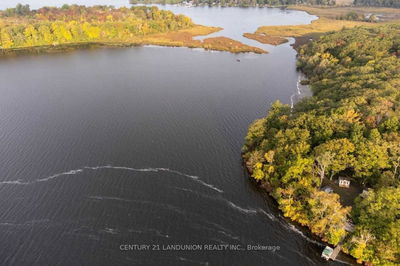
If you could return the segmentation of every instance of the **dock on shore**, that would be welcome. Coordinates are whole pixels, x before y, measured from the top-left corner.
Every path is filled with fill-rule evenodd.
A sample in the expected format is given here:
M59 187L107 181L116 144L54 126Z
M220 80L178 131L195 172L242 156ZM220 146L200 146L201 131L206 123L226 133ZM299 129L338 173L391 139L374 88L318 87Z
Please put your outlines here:
M322 257L327 260L331 260L330 259L334 261L340 252L343 245L339 244L333 249L327 245L322 253L321 257Z
M340 243L339 245L336 246L333 251L330 257L330 259L335 260L338 255L340 252L342 247Z

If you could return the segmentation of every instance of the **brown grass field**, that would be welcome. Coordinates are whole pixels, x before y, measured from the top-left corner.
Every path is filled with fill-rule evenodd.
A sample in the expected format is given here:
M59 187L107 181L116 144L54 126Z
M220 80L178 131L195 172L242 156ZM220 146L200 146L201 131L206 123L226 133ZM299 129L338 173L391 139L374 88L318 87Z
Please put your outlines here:
M256 47L246 45L238 41L229 38L223 37L219 37L207 38L202 41L200 40L194 40L193 37L197 36L201 36L208 35L214 32L221 30L221 28L215 27L209 27L197 25L193 28L182 30L176 32L172 32L152 35L146 36L142 38L137 40L138 43L143 44L149 44L167 46L175 46L195 48L203 48L207 50L225 51L235 53L240 53L251 52L260 54L268 52L264 50Z
M303 25L275 26L262 26L257 29L256 33L261 33L273 36L288 37L298 37L310 34L316 34L340 30L344 28L349 28L359 26L371 26L380 25L377 23L372 23L356 21L336 20L324 18L319 19L314 21L310 24Z
M364 26L373 27L378 26L384 23L398 23L400 20L400 9L391 8L369 7L345 7L343 6L327 7L297 5L295 6L288 6L289 9L305 11L307 13L319 16L319 18L310 24L304 25L270 26L262 26L258 28L255 34L263 35L269 37L295 37L297 42L293 45L296 47L308 42L310 39L314 39L327 32L336 31L346 28L350 28L358 26ZM348 14L350 12L355 12L360 15L364 15L373 14L379 17L379 22L375 23L360 21L338 20L338 17Z
M277 45L279 45L287 42L289 41L285 38L277 36L273 36L264 34L256 33L244 33L243 36L247 38L252 39L264 44Z

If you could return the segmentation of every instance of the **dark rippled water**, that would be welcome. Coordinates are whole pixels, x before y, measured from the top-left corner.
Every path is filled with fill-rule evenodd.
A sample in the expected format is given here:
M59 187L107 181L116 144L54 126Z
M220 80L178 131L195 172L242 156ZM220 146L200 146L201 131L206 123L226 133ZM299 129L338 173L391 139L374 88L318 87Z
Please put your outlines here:
M239 55L182 48L147 47L124 49L85 50L67 54L32 56L2 59L0 65L0 264L7 265L312 265L325 263L320 259L321 244L296 229L281 217L273 202L262 194L249 180L241 164L240 151L248 125L255 119L264 115L271 103L278 99L287 104L296 91L295 52L286 44L265 55ZM217 244L279 246L280 251L121 251L122 244L150 245ZM311 18L303 12L305 24Z

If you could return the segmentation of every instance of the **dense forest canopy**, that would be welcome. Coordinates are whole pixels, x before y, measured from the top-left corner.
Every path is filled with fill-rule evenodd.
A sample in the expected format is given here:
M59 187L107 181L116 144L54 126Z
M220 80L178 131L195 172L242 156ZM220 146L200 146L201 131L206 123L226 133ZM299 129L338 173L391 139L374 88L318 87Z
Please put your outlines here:
M45 45L53 45L69 43L89 42L98 41L127 41L138 36L171 31L192 27L193 25L191 19L183 15L176 15L170 11L160 10L156 7L146 7L142 6L129 8L115 8L111 6L99 6L89 7L74 5L65 5L61 8L49 7L45 7L37 10L31 11L28 6L18 5L16 8L8 9L0 13L0 49L16 48Z
M376 6L389 7L393 7L400 8L400 0L354 0L354 5L365 6Z
M336 244L345 239L344 249L361 261L370 262L377 265L392 265L400 261L400 87L400 25L389 25L373 28L361 27L328 34L299 50L298 66L307 76L314 95L303 100L292 109L288 106L278 102L273 105L266 117L256 121L249 129L243 152L246 164L255 179L273 188L272 193L285 215L298 222L309 227L312 231L331 243ZM321 183L330 179L336 179L340 176L346 176L365 187L366 191L356 199L352 212L339 204L339 195L320 190ZM355 224L355 231L347 234L344 229L347 217L351 217Z

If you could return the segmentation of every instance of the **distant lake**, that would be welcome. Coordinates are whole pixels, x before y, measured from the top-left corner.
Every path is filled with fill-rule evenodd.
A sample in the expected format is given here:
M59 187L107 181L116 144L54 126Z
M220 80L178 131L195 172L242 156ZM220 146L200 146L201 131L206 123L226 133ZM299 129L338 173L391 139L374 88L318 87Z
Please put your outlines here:
M295 69L296 52L287 44L276 47L254 43L240 37L243 32L253 31L260 25L292 24L309 23L316 18L303 12L253 8L188 8L167 6L174 11L191 16L196 23L225 27L223 35L266 48L271 53L266 55L244 54L236 55L224 52L212 52L199 49L154 47L85 50L64 54L25 56L0 60L0 264L31 265L314 265L324 263L321 259L322 244L312 239L282 218L274 203L251 183L241 163L240 152L248 126L255 119L264 116L271 103L277 100L288 103L295 92L299 76ZM122 245L157 245L178 245L240 245L244 250L183 251L121 250ZM247 251L247 245L280 246L278 251ZM78 1L82 4L104 4L108 1ZM14 6L18 1L8 1L1 6ZM35 1L25 1L35 7Z

